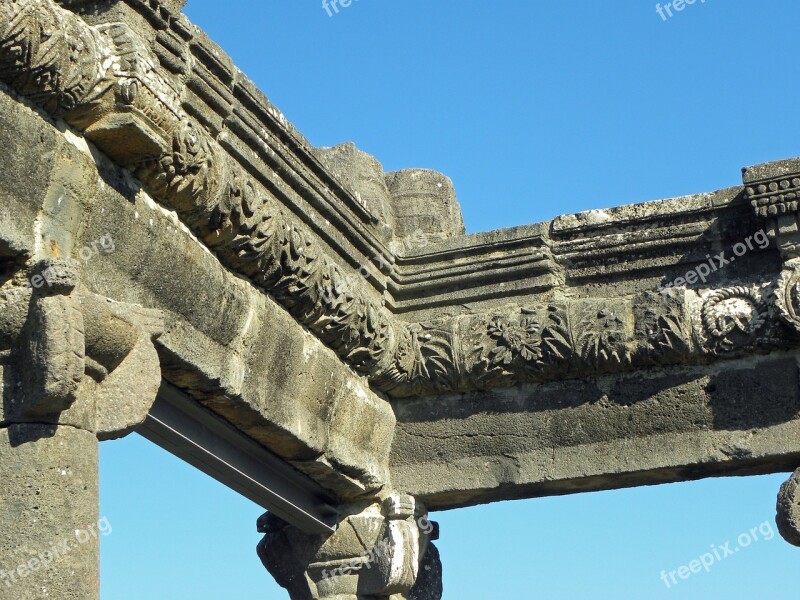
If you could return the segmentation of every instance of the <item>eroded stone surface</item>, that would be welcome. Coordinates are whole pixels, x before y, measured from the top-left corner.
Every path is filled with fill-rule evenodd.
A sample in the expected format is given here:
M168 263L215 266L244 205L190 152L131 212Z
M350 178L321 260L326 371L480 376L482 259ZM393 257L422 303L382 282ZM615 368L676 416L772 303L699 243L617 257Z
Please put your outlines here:
M268 519L265 562L296 598L438 598L441 572L435 549L423 546L410 493L436 509L500 500L735 474L794 470L800 462L800 408L797 365L800 342L800 256L798 238L800 163L795 159L745 169L743 186L680 198L559 217L551 222L466 237L453 185L443 174L418 169L385 174L377 161L350 145L315 150L211 40L179 14L181 0L13 0L0 4L0 142L5 165L0 177L0 368L3 402L0 424L10 433L47 427L75 445L126 434L142 420L163 378L320 483L342 504L344 526L328 539L314 539ZM322 577L330 562L357 559L366 541L389 544L371 571ZM6 444L7 467L63 458L44 437L19 446ZM795 528L794 477L781 493L779 523L790 542ZM81 268L40 285L41 267L76 260ZM29 481L15 470L8 493L15 503Z
M314 154L337 179L353 193L356 198L376 217L378 229L386 242L391 241L395 228L395 212L392 202L392 197L385 183L383 167L374 157L360 150L352 143L346 143L334 147L313 149Z
M396 225L395 230L397 238L408 238L421 231L430 243L463 235L465 231L461 211L452 181L444 175L435 171L423 169L407 169L386 174L386 183L392 198Z
M480 394L396 403L398 426L392 453L393 483L421 498L432 509L444 509L492 501L687 480L721 474L757 474L792 470L800 457L800 395L796 357L764 358L757 361L742 361L711 369L673 369L666 373L522 387Z
M98 164L88 150L67 136L59 142L56 174L71 168L82 173L81 187L37 180L41 197L54 199L42 218L32 214L27 226L31 232L38 227L56 244L46 243L30 251L48 254L55 249L80 264L85 305L78 314L90 314L87 326L92 375L117 391L99 396L94 377L84 377L87 397L109 407L99 423L91 422L87 407L78 406L49 420L104 431L103 438L123 434L143 419L146 405L129 401L131 390L154 399L162 371L171 382L192 394L250 436L319 479L334 491L348 497L381 488L388 479L388 456L395 421L390 406L317 340L299 327L294 319L247 283L219 268L219 261L188 233L185 227L138 189L136 182L102 161ZM31 300L30 288L21 287L27 272L23 268L4 288L6 302L0 316L0 327L10 348L22 330ZM42 137L53 128L16 101L3 96L3 115L9 115L9 126L0 133L4 141ZM151 335L151 308L165 317L161 337ZM80 252L103 238L113 242L84 261ZM2 171L0 184L12 189L15 172ZM25 202L27 197L9 195L8 208L16 213L16 201ZM145 346L156 337L159 369L155 369L155 354ZM120 362L126 351L139 356ZM137 313L145 320L136 327Z
M329 536L310 536L285 523L273 515L266 514L259 521L259 531L266 534L257 550L265 566L288 592L293 600L356 600L367 597L386 600L421 599L441 600L441 587L438 581L441 571L438 554L429 544L432 533L438 529L427 518L425 509L409 496L393 493L384 496L382 502L368 501L343 507L336 532ZM418 578L422 569L425 575Z
M98 471L97 440L93 433L66 426L60 427L45 425L13 425L0 430L0 521L3 525L0 535L0 598L7 600L36 600L50 598L69 600L96 600L99 594Z

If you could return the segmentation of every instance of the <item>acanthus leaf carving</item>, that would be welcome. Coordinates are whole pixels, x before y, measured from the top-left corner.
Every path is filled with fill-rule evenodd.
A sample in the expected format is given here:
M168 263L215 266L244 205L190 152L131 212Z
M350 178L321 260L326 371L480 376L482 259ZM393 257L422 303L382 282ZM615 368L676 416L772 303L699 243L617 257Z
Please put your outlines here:
M158 159L146 162L136 170L136 174L149 184L159 197L169 197L171 202L180 213L192 223L193 219L208 219L208 210L202 201L217 197L216 190L219 183L225 180L221 159L215 143L211 141L207 133L196 126L191 120L185 119L180 124L172 137L170 149Z
M105 82L105 77L101 70L101 40L96 31L86 26L66 11L51 3L44 3L33 0L6 0L0 4L0 80L9 83L19 92L55 116L61 117L69 114L86 101L94 90Z
M579 309L580 319L572 319L578 322L577 329L573 336L578 340L576 344L581 362L591 369L596 371L619 370L630 365L631 357L625 320L611 305L607 300L600 304L592 302L587 305L576 304Z
M679 315L669 313L658 316L656 330L651 332L651 346L653 350L653 356L656 360L656 364L663 362L676 362L684 359L692 352L690 341L692 335L688 332L684 322Z
M552 366L568 363L574 354L575 345L570 324L568 312L565 306L552 305L547 307L547 321L542 333L542 364Z
M373 379L375 383L399 396L423 395L432 392L443 393L457 390L459 386L457 356L459 340L454 330L456 326L455 320L444 319L423 323L413 323L394 328L394 345L391 365Z

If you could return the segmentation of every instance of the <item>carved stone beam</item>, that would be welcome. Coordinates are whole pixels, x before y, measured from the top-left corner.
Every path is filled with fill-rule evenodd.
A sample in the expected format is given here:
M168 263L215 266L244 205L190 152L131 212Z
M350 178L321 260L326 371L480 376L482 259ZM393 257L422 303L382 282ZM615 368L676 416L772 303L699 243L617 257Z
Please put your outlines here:
M676 289L664 294L644 292L634 297L598 299L554 298L546 305L504 307L493 312L408 324L388 311L383 298L352 269L348 270L314 232L243 165L230 131L214 132L185 112L180 81L161 69L151 48L127 24L109 23L93 26L49 0L17 0L0 4L0 80L81 131L115 161L133 171L163 204L174 211L227 267L250 278L374 386L394 398L476 390L629 371L648 367L707 361L768 346L781 348L797 342L773 327L770 295L752 286L705 291L699 302L692 290ZM747 169L744 175L755 209L769 221L771 234L779 242L787 262L778 297L781 318L800 333L797 252L796 192L800 169L791 161Z
M289 591L292 600L357 600L365 597L389 600L441 600L441 567L436 549L430 542L438 537L438 526L428 520L424 507L411 496L393 493L383 498L342 507L342 516L335 533L329 536L310 536L268 513L259 520L259 531L266 534L257 550L265 566L280 585Z
M800 333L800 158L750 167L743 170L743 177L749 199L756 214L766 220L768 235L776 244L784 261L783 269L775 292L777 309L782 320L796 335ZM800 546L800 470L799 468L781 488L778 496L776 523L783 538L792 545Z
M767 233L772 240L776 241L783 257L786 261L800 257L800 228L798 224L798 209L800 205L800 158L759 165L743 169L743 179L750 202L757 215L767 221Z

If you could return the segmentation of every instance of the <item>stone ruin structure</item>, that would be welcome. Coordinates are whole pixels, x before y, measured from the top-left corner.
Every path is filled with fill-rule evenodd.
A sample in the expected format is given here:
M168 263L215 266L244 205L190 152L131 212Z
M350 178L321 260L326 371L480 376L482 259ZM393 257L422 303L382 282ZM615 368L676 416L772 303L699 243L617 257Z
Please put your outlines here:
M181 14L182 0L4 0L0 5L0 446L0 598L86 600L99 596L97 539L60 555L51 543L98 520L98 442L138 432L271 511L257 523L265 537L258 549L262 562L293 599L439 599L442 591L436 527L426 513L496 501L735 475L790 472L800 466L800 159L745 168L744 185L710 193L561 217L547 223L466 236L452 184L445 176L424 169L384 173L379 162L350 145L314 149L209 38ZM777 521L785 540L800 546L799 471L780 490Z

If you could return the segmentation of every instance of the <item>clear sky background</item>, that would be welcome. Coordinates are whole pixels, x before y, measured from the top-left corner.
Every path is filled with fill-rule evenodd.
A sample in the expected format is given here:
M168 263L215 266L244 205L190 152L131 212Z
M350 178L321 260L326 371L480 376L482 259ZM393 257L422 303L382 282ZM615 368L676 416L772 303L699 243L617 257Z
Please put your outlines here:
M797 0L701 0L663 21L650 0L502 0L479 2L444 0L359 0L330 18L318 0L189 0L187 15L214 38L315 146L351 141L380 160L386 170L421 166L442 171L454 180L469 233L541 221L566 213L711 190L738 184L742 166L799 155L797 26L800 6ZM446 600L542 599L661 599L797 597L797 571L800 553L779 538L763 539L668 589L659 576L719 547L767 521L774 534L774 500L784 474L746 479L729 479L499 504L433 515L441 524ZM257 560L255 522L262 510L138 437L101 445L101 511L114 529L102 542L102 598L106 600L171 600L286 599Z

